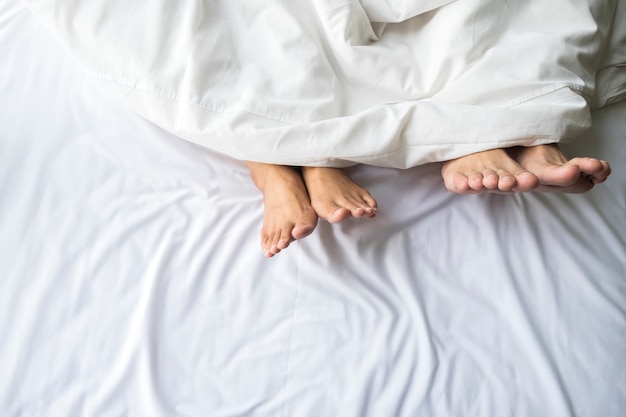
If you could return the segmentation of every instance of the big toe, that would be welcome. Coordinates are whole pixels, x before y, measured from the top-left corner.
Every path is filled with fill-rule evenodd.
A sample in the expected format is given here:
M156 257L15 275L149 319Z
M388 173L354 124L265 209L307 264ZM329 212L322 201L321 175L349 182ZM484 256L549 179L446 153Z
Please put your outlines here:
M561 186L569 186L574 184L581 178L581 170L577 164L567 164L561 165L548 165L539 171L538 175L542 184L544 185Z
M525 192L530 191L538 187L540 182L537 176L528 171L521 171L516 174L515 177L516 184L513 188L514 191L519 192Z
M331 223L339 223L343 221L352 215L351 211L345 207L341 207L335 206L334 210L329 209L325 215L320 217L327 219L326 220Z
M610 165L606 161L593 158L574 158L568 163L573 164L578 166L582 174L591 177L594 183L604 182L610 174L611 170Z
M601 169L594 174L592 179L594 183L601 183L607 180L612 171L609 163L605 161L600 161L601 163Z
M310 218L300 220L293 228L291 232L291 237L296 240L298 240L310 235L314 230L317 224L317 215Z
M312 202L312 206L319 217L331 223L337 223L342 221L351 216L351 211L348 209L337 204L329 199L314 199Z

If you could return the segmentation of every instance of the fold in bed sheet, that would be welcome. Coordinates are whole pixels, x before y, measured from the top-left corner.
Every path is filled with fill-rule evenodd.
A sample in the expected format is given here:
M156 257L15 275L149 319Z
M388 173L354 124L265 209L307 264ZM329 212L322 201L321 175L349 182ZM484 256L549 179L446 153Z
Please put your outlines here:
M375 221L320 224L315 233L270 261L262 256L257 235L262 219L262 200L242 164L172 136L138 116L104 92L57 43L31 13L15 2L1 1L0 6L0 50L4 64L0 69L0 272L0 416L69 416L373 417L384 416L587 416L620 417L626 407L625 354L626 102L595 112L590 133L566 148L567 153L599 156L612 162L615 171L606 183L583 195L456 196L445 191L435 163L405 171L358 166L349 173L378 198L381 210Z
M29 0L31 8L93 74L140 114L179 136L238 159L295 165L349 165L355 162L388 167L405 168L497 147L555 142L578 136L591 123L586 101L592 95L598 62L617 2L613 0L513 0L505 1L481 0L410 2L375 2L312 0L289 2L276 0L232 1L135 1L129 4L126 0Z

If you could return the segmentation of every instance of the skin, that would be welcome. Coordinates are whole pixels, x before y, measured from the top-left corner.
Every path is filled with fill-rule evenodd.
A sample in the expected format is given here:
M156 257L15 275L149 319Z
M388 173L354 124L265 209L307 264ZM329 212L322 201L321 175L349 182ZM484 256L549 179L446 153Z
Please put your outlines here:
M292 167L251 162L246 162L256 186L262 191L264 198L264 218L261 233L261 246L266 257L272 257L288 247L291 242L305 237L312 233L317 224L318 216L313 208L301 174Z
M376 215L377 203L368 191L354 183L341 169L333 168L302 167L302 175L311 200L311 204L319 217L333 223L338 223L350 217L371 219Z
M453 160L445 162L442 167L442 174L446 188L450 191L462 194L472 194L490 192L526 192L530 191L551 192L580 193L588 191L596 184L604 182L611 172L609 164L605 161L593 158L573 158L568 160L556 144L528 147L518 147L510 149L496 149L469 155Z
M304 238L313 232L320 218L332 223L338 223L350 218L373 219L377 212L377 203L368 191L356 184L339 168L304 167L297 169L292 167L252 162L246 162L255 184L263 192L265 209L261 238L261 245L266 257L272 257L288 247L291 242ZM567 159L558 146L552 144L506 149L495 149L468 155L457 159L445 162L442 166L442 175L446 188L450 191L461 194L527 192L531 191L548 192L582 193L605 181L611 172L609 164L605 161L587 157Z
M350 217L357 218L373 218L377 210L377 204L368 191L354 183L341 169L329 168L303 167L301 171L291 167L251 162L246 162L256 186L264 193L264 219L261 234L261 245L265 255L270 258L288 247L291 242L301 239L312 233L318 223L318 217L333 223L341 222Z

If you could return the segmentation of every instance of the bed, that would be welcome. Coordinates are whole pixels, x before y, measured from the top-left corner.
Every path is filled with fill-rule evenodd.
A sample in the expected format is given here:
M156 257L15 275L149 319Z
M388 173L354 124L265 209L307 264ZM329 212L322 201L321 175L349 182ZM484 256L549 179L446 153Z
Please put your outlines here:
M22 1L0 1L0 272L0 415L8 417L63 416L237 417L382 416L624 416L626 399L626 101L603 103L592 113L592 129L562 148L569 155L589 155L609 160L614 170L607 182L584 194L455 195L445 190L437 162L404 169L355 165L346 170L378 199L380 210L375 221L349 220L336 226L321 221L315 233L271 259L265 259L257 241L262 219L262 197L240 161L181 139L137 114L88 74Z

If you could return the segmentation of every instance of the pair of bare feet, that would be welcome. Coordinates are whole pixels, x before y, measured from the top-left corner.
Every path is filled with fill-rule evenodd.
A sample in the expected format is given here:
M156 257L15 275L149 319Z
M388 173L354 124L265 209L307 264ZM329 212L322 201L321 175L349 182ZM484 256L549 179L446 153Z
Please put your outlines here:
M264 217L261 235L261 245L265 255L271 257L288 247L291 242L305 237L312 233L316 226L319 217L332 223L338 223L350 217L359 218L372 218L376 215L377 204L368 191L354 183L341 169L333 168L303 167L299 169L287 166L274 165L251 162L246 162L251 172L253 180L264 196Z
M264 219L261 234L261 245L266 257L272 257L288 247L291 242L306 237L314 231L319 218L336 224L350 217L371 219L375 217L378 204L368 191L354 183L341 169L331 168L304 167L300 169L291 167L251 162L247 162L254 182L264 195ZM446 162L442 165L442 174L446 188L454 193L471 194L490 192L506 193L536 191L551 192L581 193L590 190L594 185L605 181L611 172L608 162L592 158L575 158L568 160L557 145L540 145L526 148L497 149L476 153Z

